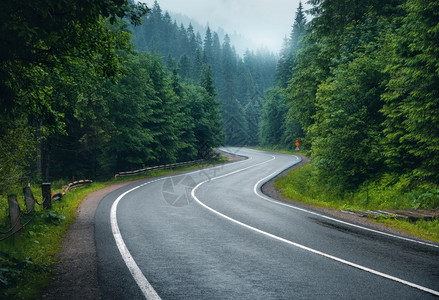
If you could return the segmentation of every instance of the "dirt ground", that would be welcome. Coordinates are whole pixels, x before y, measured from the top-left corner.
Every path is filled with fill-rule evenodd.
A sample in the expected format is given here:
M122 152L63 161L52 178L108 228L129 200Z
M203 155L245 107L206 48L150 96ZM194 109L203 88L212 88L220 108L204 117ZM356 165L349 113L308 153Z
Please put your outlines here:
M105 188L90 194L83 200L78 210L78 215L75 221L71 226L64 240L61 252L55 257L59 262L55 267L55 271L56 275L49 286L44 289L41 295L40 299L100 299L100 294L98 284L96 251L94 239L94 215L97 207L100 201L103 197L111 192L132 182L125 182L123 183L115 183Z
M63 243L61 252L56 257L59 262L55 267L56 275L49 286L44 289L39 299L100 299L97 271L97 265L96 250L94 240L94 215L97 207L101 199L107 194L133 182L125 182L123 183L115 183L101 190L92 193L83 200L78 210L78 215L68 232ZM288 203L307 208L311 210L318 211L343 220L404 236L409 236L409 235L391 228L371 222L365 218L340 212L338 210L322 208L317 208L291 202ZM282 197L282 193L275 188L274 179L263 185L262 191L269 196L277 200L286 201ZM278 176L284 176L293 169L310 161L306 157L302 157L302 162L278 175ZM243 157L225 153L221 153L225 156L229 158L229 162L232 162L244 159Z
M49 286L44 289L40 295L40 299L100 299L97 272L97 261L95 244L94 239L94 218L95 212L100 201L103 197L113 191L134 182L115 183L101 190L89 194L82 202L78 210L78 214L76 220L71 226L64 240L61 252L55 257L59 262L55 267L55 276ZM243 157L222 152L221 154L228 158L228 163L246 159Z

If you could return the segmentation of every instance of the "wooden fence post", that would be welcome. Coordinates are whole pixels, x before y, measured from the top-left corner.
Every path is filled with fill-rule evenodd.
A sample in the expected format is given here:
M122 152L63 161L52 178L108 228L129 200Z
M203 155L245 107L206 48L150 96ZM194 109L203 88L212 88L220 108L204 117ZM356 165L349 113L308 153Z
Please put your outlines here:
M52 205L51 200L51 183L42 183L42 189L43 207L45 209L51 209Z
M27 212L28 213L34 210L35 206L35 200L31 189L28 185L28 187L23 188L24 198L25 196L25 201Z
M17 199L16 195L8 195L9 212L11 223L12 234L13 234L19 230L21 225L19 219L21 214L19 205Z

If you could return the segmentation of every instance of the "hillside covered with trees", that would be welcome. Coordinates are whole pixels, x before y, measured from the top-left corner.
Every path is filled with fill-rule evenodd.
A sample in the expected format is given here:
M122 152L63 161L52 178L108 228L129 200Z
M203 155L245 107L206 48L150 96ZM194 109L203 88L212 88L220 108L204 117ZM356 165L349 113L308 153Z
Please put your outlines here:
M224 40L220 40L218 33L214 32L208 27L205 33L194 32L194 28L190 25L186 28L172 20L168 12L163 12L156 0L154 5L140 26L132 27L134 47L140 51L157 53L162 57L165 68L170 71L175 70L184 81L196 85L200 83L203 71L210 66L224 125L225 139L225 145L258 145L258 130L264 97L264 90L270 87L274 84L277 57L267 50L247 51L242 59L236 52L229 35L225 35Z
M0 12L2 23L0 38L2 42L0 61L0 154L0 191L7 194L25 175L50 181L62 178L107 178L120 171L131 170L147 166L204 158L211 148L223 144L222 122L217 103L211 68L206 66L200 69L197 82L183 81L175 68L164 68L162 59L156 54L136 51L131 42L131 24L137 26L151 11L143 4L119 0L101 2L89 1L76 2L42 1L9 1L1 1Z
M312 168L309 175L309 180L331 192L349 196L354 191L365 194L373 190L381 201L398 202L400 196L405 199L403 205L409 207L439 207L439 199L439 58L439 2L427 0L384 0L377 1L309 0L311 21L306 23L302 6L298 7L291 35L287 40L277 68L276 86L266 91L267 99L263 109L260 131L261 144L272 146L277 145L292 147L292 141L297 138L307 150L312 159Z
M344 195L359 192L396 190L405 197L406 205L413 207L437 207L439 202L439 55L439 2L423 0L307 0L308 12L300 4L292 21L292 29L279 56L263 50L249 50L240 58L227 34L222 41L209 27L204 33L195 32L192 26L179 25L155 2L151 8L129 1L116 0L103 3L83 1L81 7L74 2L9 0L1 2L0 55L0 169L1 173L0 190L4 193L25 175L48 180L77 177L97 178L149 165L202 158L206 149L221 145L254 145L292 147L297 138L313 160L308 180L332 192Z

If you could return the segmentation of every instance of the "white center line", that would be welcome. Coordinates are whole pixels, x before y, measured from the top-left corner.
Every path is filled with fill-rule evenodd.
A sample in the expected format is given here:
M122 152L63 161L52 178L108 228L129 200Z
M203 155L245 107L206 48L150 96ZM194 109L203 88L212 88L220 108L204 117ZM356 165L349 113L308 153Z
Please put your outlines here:
M117 218L117 209L118 205L122 198L131 192L147 185L150 184L170 178L168 177L164 177L155 180L144 183L133 188L125 192L118 197L113 203L111 209L110 215L110 219L112 231L116 244L121 255L126 265L137 284L141 290L143 294L146 299L157 300L161 299L157 293L144 275L129 251L124 241L118 225ZM194 171L177 175L171 177L185 176L191 174L200 173L204 171L202 169ZM240 161L226 165L229 166L234 165L243 161ZM214 169L221 168L224 166L219 166L208 169ZM247 161L251 160L253 158L249 158ZM270 161L276 158L273 157Z
M213 213L229 221L248 229L282 242L299 248L310 252L344 264L370 273L384 278L398 282L403 284L423 291L434 295L439 296L439 291L433 290L399 278L374 270L358 264L353 263L343 259L325 253L277 236L246 224L239 221L219 212L200 201L196 196L195 193L198 188L205 183L211 181L231 175L268 162L273 160L274 158L267 161L251 166L238 170L204 181L200 183L192 189L191 194L195 201L202 206ZM261 182L260 180L256 185Z

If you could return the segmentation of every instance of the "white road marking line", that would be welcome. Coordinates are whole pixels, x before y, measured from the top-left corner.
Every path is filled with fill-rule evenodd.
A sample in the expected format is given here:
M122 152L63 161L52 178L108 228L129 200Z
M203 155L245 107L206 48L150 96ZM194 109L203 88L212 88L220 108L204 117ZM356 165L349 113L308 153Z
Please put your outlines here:
M291 241L269 233L256 228L241 222L217 211L203 203L196 197L195 192L200 186L209 181L212 181L251 168L273 160L274 159L252 166L248 167L220 176L204 181L200 183L192 189L191 194L195 201L205 208L213 213L218 215L223 218L239 225L246 228L274 239L310 252L330 259L355 268L359 269L384 278L395 281L414 288L430 293L434 295L439 296L439 292L410 282L375 270L365 267L331 255L325 253L308 247Z
M137 284L141 290L146 299L158 300L161 299L160 297L146 278L138 266L128 249L123 239L118 225L117 218L117 208L119 203L125 195L133 191L149 184L167 179L171 177L186 176L190 174L200 173L204 171L203 169L196 171L180 174L173 176L168 176L144 183L133 188L127 191L122 194L113 202L110 213L110 218L112 231L116 244L121 255L126 265ZM216 166L218 167L208 168L211 169L221 168L225 166ZM240 161L226 165L227 166L242 162ZM276 158L273 157L270 161ZM244 161L252 160L250 159Z
M254 193L261 198L272 203L283 206L304 212L314 215L336 222L353 227L368 231L398 239L411 242L433 247L439 248L439 245L424 242L392 234L376 230L358 225L327 216L319 213L315 212L302 208L289 204L278 201L265 196L259 192L260 188L259 186L261 182L265 182L276 175L280 172L276 172L258 181L254 187Z
M148 184L159 181L160 180L153 180L155 181L148 182L135 187L125 192L118 197L115 201L112 206L110 215L112 232L118 248L125 263L134 279L141 290L146 299L161 299L144 275L136 263L134 259L128 249L123 239L118 226L117 219L117 207L120 201L124 196L133 191Z

